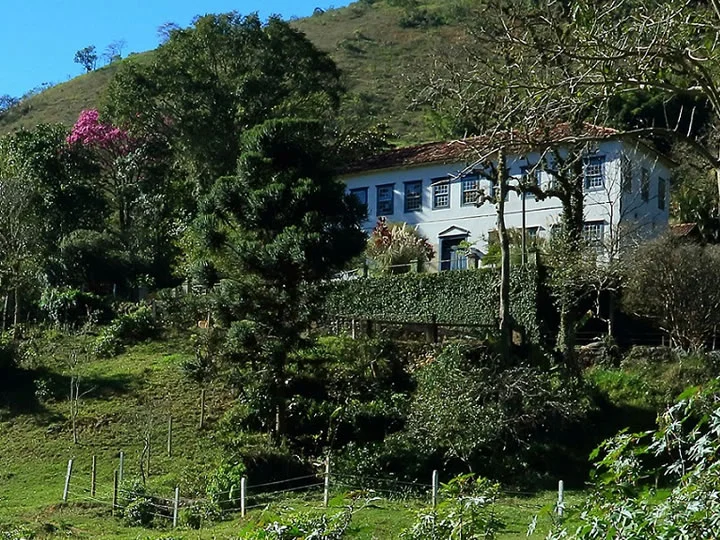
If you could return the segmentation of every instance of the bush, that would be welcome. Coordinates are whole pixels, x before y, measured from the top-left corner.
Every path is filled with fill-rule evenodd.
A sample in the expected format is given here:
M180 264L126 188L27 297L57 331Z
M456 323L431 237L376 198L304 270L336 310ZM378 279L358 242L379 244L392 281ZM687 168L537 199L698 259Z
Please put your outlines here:
M183 330L196 327L198 321L207 319L209 307L209 299L207 295L191 294L185 294L174 289L163 289L158 292L156 298L156 305L158 318L163 325L173 328Z
M109 309L106 303L100 296L75 289L65 288L48 288L43 291L40 302L40 307L54 325L68 325L75 326L88 322L93 323L105 320L109 313Z
M125 345L137 342L155 336L159 330L150 308L146 306L140 306L133 311L118 317L109 325L102 329L96 340L94 351L99 357L111 357L120 353Z
M444 540L452 538L483 538L489 540L496 538L498 532L506 527L498 517L493 507L499 495L499 486L484 478L476 478L471 473L454 478L442 487L439 494L441 500L436 509L423 511L418 514L415 523L401 534L402 540Z
M343 511L330 516L326 514L315 514L301 513L293 515L285 522L274 522L268 525L253 537L257 540L294 540L298 539L337 540L345 538L352 521L352 508L348 508Z
M505 365L484 347L454 344L445 348L440 355L417 372L417 390L413 397L407 425L408 435L420 451L429 456L440 455L447 462L446 470L468 468L496 478L511 479L525 483L535 474L543 472L530 468L529 461L530 451L538 451L537 445L548 438L550 429L559 431L585 416L589 405L573 382L539 368L521 365ZM552 453L548 451L546 467L553 466Z
M211 475L208 482L207 490L207 494L211 501L223 509L233 508L240 495L241 480L245 476L246 468L242 463L235 462L231 463L226 462L220 465Z

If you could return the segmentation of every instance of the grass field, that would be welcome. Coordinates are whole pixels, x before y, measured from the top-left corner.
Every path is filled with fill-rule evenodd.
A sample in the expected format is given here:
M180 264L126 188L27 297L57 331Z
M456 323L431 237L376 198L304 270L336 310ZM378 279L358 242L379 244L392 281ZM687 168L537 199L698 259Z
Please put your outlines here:
M114 359L93 359L79 365L81 400L77 419L79 443L73 445L69 401L69 352L80 347L79 341L52 333L41 341L45 344L30 355L28 376L34 377L42 400L24 405L24 410L0 410L0 531L6 531L3 540L23 536L9 532L15 530L34 532L37 538L235 538L250 530L297 512L322 512L320 492L300 498L277 499L251 511L245 520L233 513L216 523L204 523L201 530L181 529L170 531L168 519L157 519L154 529L131 528L111 515L113 472L118 467L120 450L125 454L125 479L138 477L145 433L151 433L149 490L171 499L175 486L179 486L182 498L203 498L204 478L222 459L213 428L232 398L223 389L206 389L206 428L199 429L199 387L182 376L181 363L193 354L184 338L157 340L132 347ZM350 538L396 538L428 502L395 497L374 499L378 493L340 490L334 495L329 512L333 513L353 503L355 510ZM551 511L557 494L546 492L528 496L504 495L495 508L508 527L501 538L523 538L533 516L539 515L537 538L541 538L552 524ZM61 502L68 459L75 460L68 503ZM97 493L93 501L89 494L92 456L97 457ZM173 417L173 455L169 458L166 447L169 416ZM568 504L576 503L583 494L570 494Z

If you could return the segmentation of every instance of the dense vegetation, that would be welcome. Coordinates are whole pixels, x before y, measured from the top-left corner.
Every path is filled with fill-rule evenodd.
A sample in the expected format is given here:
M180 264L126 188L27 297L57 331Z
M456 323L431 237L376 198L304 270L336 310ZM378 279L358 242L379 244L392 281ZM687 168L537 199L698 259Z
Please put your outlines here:
M716 247L663 237L631 253L625 245L593 246L583 236L582 160L589 141L574 138L554 171L557 182L546 191L532 186L535 197L557 197L562 204L562 231L538 248L532 266L518 267L502 211L509 185L502 136L510 128L528 144L547 144L548 124L606 118L626 126L658 113L655 92L670 91L669 104L695 104L704 125L681 125L683 134L648 120L657 144L681 143L720 170L708 150L715 106L714 79L682 62L666 73L654 68L676 60L675 48L708 35L703 22L688 12L685 31L666 36L656 55L629 63L616 58L619 80L606 81L607 66L590 62L612 44L631 47L621 37L647 38L632 19L597 29L595 4L577 0L572 10L526 2L366 1L295 23L334 39L323 27L335 17L375 18L388 12L404 36L455 36L450 22L467 19L477 41L465 40L466 64L438 66L418 99L431 101L429 129L447 135L487 129L498 136L497 160L477 165L497 189L498 227L495 269L427 275L397 268L420 270L432 251L426 240L399 225L380 223L369 243L359 228L364 210L335 176L343 164L387 147L386 132L373 126L377 110L358 82L348 93L339 67L290 23L231 14L201 16L190 28L170 28L167 42L151 54L113 64L101 107L82 110L72 128L47 123L0 138L0 295L3 319L0 337L0 439L9 510L0 509L3 537L80 534L96 513L103 520L118 452L127 450L128 461L114 512L131 530L112 520L115 537L166 525L172 509L169 493L176 487L183 493L183 528L215 527L218 534L251 538L337 538L372 534L358 525L357 514L378 504L375 494L383 491L412 500L384 536L412 538L494 537L510 527L502 502L509 488L534 491L554 487L561 477L570 488L584 486L592 469L596 490L578 515L540 528L560 537L716 535L716 489L717 411L716 354L705 352L720 320ZM255 487L286 482L312 500L325 462L332 472L338 512L252 514L250 520L232 521L244 477ZM623 350L613 339L616 306L662 331L673 347ZM104 495L86 497L73 483L71 504L54 507L66 458L78 456L77 478L84 478L92 455L99 457ZM341 47L347 57L394 54L362 31ZM425 342L413 334L420 323L482 325L482 332L460 330ZM335 316L390 319L395 325L376 325L371 337L344 331ZM602 324L604 338L585 350L576 346L577 331L588 321ZM334 282L341 271L370 259L373 277ZM444 480L438 504L430 509L423 497L435 469ZM667 22L666 3L642 3L644 16ZM713 239L713 197L697 213L707 218L702 239ZM30 99L3 111L4 122L30 111ZM177 446L157 451L167 421ZM713 49L690 58L718 68ZM252 507L267 507L274 499L255 491ZM651 95L636 92L638 77L651 83ZM680 91L703 80L690 97ZM586 458L597 446L595 466ZM394 34L378 24L387 40Z

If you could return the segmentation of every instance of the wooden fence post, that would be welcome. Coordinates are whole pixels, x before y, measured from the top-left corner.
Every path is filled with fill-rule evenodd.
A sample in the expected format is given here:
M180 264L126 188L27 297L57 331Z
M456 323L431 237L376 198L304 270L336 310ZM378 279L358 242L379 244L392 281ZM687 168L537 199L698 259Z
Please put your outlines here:
M324 487L324 492L323 503L325 508L327 508L329 504L329 495L330 473L330 458L329 454L326 458L325 464Z
M563 517L564 505L564 483L561 479L558 484L558 491L557 512L559 517Z
M204 428L205 406L205 389L201 389L200 398L200 415L199 428L202 429Z
M173 423L172 416L170 416L168 420L168 424L167 445L167 449L168 457L172 457L172 435Z
M432 488L432 507L435 508L437 507L438 497L439 475L437 470L433 470L431 484Z
M122 485L123 480L124 468L124 452L120 450L119 457L119 467L117 471L118 479L118 485Z
M73 464L73 458L69 459L65 481L63 495L63 502L67 502L69 494L70 481L72 472Z
M178 521L179 499L179 487L176 486L175 491L174 503L173 508L173 527L177 527Z
M118 497L119 475L119 471L116 469L113 476L113 488L112 511L112 515L116 515L117 511L118 503Z
M245 518L246 512L246 501L247 479L244 475L241 479L241 490L240 494L241 512L241 516Z
M96 493L96 483L97 463L97 459L95 455L92 456L91 480L91 497L95 497Z

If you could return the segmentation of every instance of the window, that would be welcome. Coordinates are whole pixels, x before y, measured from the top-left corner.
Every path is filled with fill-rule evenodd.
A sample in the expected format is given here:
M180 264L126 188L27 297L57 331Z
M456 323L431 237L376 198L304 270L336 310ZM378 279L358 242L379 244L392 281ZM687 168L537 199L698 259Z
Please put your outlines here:
M664 210L666 205L666 180L660 177L658 180L658 194L657 199L658 205L658 209Z
M407 212L411 212L420 211L422 208L422 181L414 181L410 182L406 182L404 186L405 190L404 211Z
M467 239L466 235L460 237L442 238L440 250L440 271L451 270L456 270L467 269L467 257L462 245Z
M622 160L621 168L622 180L622 184L621 188L623 192L628 193L632 193L632 178L633 174L632 167L632 163L629 157L623 155Z
M532 187L541 187L541 172L538 165L529 165L521 167L521 172L522 176L521 180L523 188ZM531 192L526 191L524 194L525 198L531 197L535 199L535 195Z
M594 245L596 246L601 244L603 239L604 227L604 222L600 221L595 221L591 222L585 222L583 228L583 237L590 245Z
M526 236L529 240L533 241L537 240L539 231L539 226L534 226L536 227L526 227Z
M650 186L650 174L648 169L642 167L641 172L641 197L644 202L646 202L649 200Z
M394 212L394 184L377 186L377 216L381 216L392 215Z
M604 176L603 174L604 156L586 156L583 161L583 168L585 189L590 190L601 189L604 185Z
M358 188L350 190L350 194L358 200L360 204L364 206L367 212L368 202L368 188Z
M438 180L433 181L432 189L433 199L433 209L450 208L450 185L448 180Z
M477 202L479 194L479 178L476 176L463 178L462 183L462 191L461 204L464 206L469 205L473 205Z

